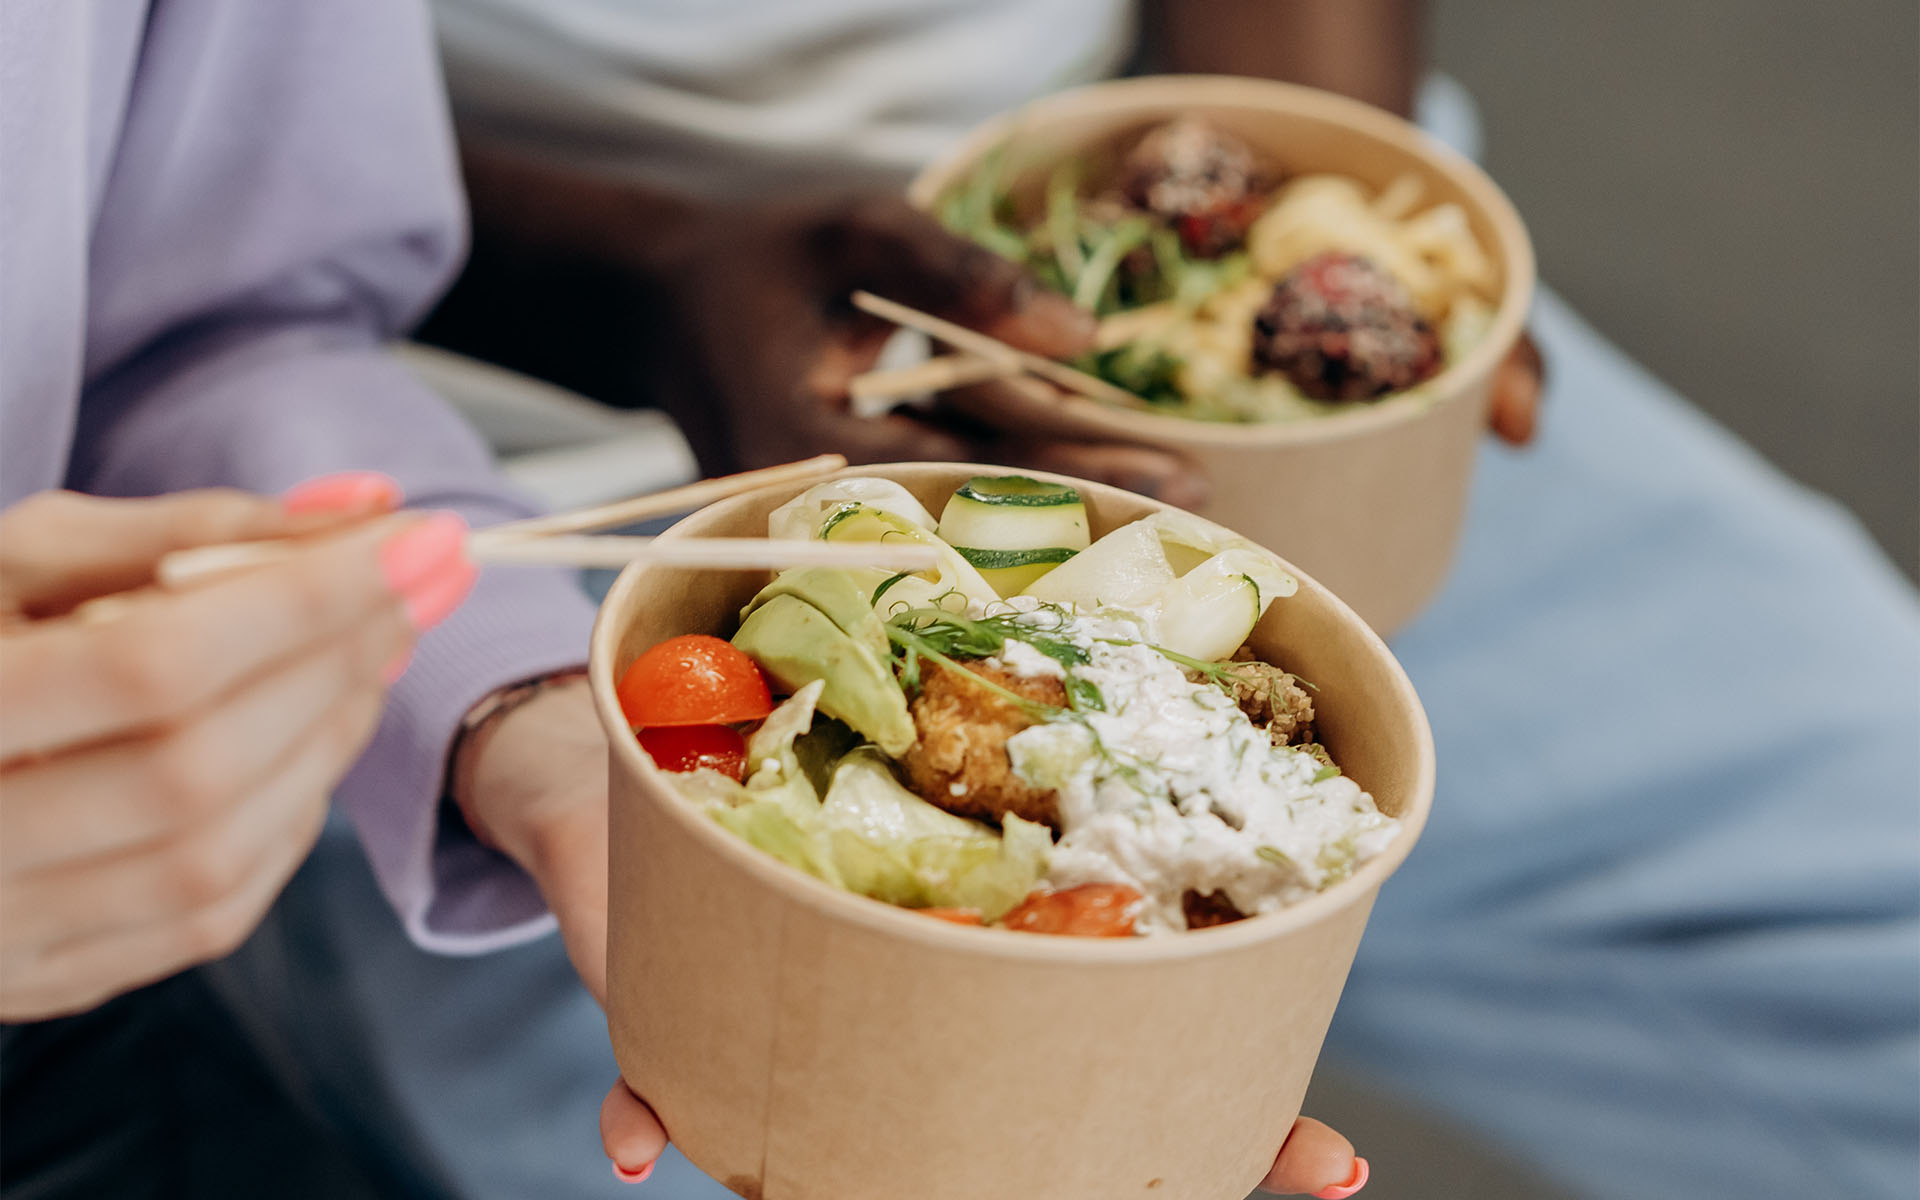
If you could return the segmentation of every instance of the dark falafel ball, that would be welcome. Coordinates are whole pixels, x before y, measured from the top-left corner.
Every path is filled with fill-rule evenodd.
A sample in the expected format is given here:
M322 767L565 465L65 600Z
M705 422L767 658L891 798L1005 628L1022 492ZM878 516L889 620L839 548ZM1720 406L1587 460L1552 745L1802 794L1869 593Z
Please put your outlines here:
M1364 257L1329 251L1305 261L1276 283L1270 299L1255 317L1253 354L1258 366L1281 372L1309 397L1334 401L1366 401L1414 386L1435 374L1441 366L1441 345L1435 329L1419 313L1409 293L1395 278Z
M1170 222L1190 252L1205 257L1215 257L1241 246L1252 222L1264 206L1266 189L1259 160L1245 143L1196 118L1180 118L1149 131L1126 156L1120 171L1121 190L1133 204Z

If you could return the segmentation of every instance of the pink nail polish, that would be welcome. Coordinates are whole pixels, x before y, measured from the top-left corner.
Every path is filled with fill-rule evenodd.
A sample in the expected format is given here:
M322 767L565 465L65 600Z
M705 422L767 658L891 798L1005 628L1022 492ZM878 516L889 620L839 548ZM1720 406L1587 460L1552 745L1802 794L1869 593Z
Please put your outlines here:
M397 656L387 664L383 671L383 683L389 687L395 684L404 674L411 660L412 652L406 651Z
M282 498L283 510L291 515L327 512L375 514L390 511L398 507L402 499L402 490L394 480L378 471L348 471L318 477L304 482L287 491Z
M1319 1200L1346 1200L1360 1191L1367 1183L1370 1172L1369 1164L1365 1158L1356 1156L1353 1174L1345 1184L1330 1186L1312 1194Z
M388 585L395 593L408 594L447 564L464 557L464 541L467 530L464 520L456 513L438 512L408 526L385 543L380 550L381 563Z
M632 1184L642 1183L652 1175L658 1159L647 1163L636 1170L630 1171L620 1165L617 1161L612 1163L612 1169L616 1178L622 1182Z
M446 565L430 577L415 584L406 594L405 604L409 620L417 631L424 632L441 622L458 607L470 591L479 572L471 563L461 560Z

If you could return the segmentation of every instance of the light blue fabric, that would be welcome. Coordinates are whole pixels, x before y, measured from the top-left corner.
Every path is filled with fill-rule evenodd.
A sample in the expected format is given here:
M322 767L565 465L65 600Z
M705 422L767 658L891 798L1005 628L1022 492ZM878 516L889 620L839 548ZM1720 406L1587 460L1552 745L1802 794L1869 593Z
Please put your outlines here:
M1382 895L1336 1021L1327 1055L1449 1115L1596 1200L1665 1196L1912 1197L1920 1109L1920 604L1844 512L1792 485L1618 354L1549 294L1534 326L1554 371L1541 442L1524 454L1487 446L1458 567L1439 602L1395 644L1432 713L1442 787L1423 843ZM257 1013L287 1076L413 1194L495 1197L619 1195L595 1138L598 1101L614 1073L599 1012L577 987L554 939L477 961L430 958L405 942L345 837L330 837L246 952L211 973L238 1011ZM670 1155L645 1193L663 1200L710 1200L727 1194Z
M1920 1139L1920 611L1913 591L1838 506L1798 489L1620 355L1547 293L1533 325L1553 373L1541 444L1526 453L1484 450L1465 544L1449 587L1394 647L1426 702L1437 737L1441 784L1424 842L1382 895L1334 1026L1327 1052L1488 1133L1508 1148L1594 1196L1914 1196Z

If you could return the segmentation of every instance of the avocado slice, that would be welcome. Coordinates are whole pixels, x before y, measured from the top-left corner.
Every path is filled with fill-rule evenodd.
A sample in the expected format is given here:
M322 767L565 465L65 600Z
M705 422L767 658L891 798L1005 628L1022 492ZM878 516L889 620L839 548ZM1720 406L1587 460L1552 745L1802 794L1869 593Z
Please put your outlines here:
M819 710L840 720L893 756L905 753L918 738L903 695L888 665L874 657L811 603L792 595L775 595L751 610L731 642L751 657L782 690L791 692L817 679L825 683L819 702Z
M887 635L866 594L862 592L852 573L844 568L809 567L788 570L779 574L741 610L741 619L744 623L753 613L777 596L790 596L812 605L883 666L892 658Z

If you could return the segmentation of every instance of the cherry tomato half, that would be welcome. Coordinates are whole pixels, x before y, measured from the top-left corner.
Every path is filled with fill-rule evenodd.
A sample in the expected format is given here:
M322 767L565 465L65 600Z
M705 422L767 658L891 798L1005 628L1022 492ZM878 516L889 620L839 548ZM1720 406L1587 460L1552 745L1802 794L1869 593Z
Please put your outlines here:
M765 678L747 655L723 639L705 635L685 635L666 640L648 649L627 669L616 690L629 725L638 728L732 724L764 719L774 707Z
M1121 937L1134 935L1134 914L1143 897L1139 891L1126 885L1107 883L1090 883L1054 892L1042 891L1033 893L1002 919L1005 928L1028 932L1074 936Z
M660 769L684 774L703 768L715 770L736 780L743 779L746 762L745 740L736 730L720 725L703 726L677 726L641 729L636 735L639 742Z

